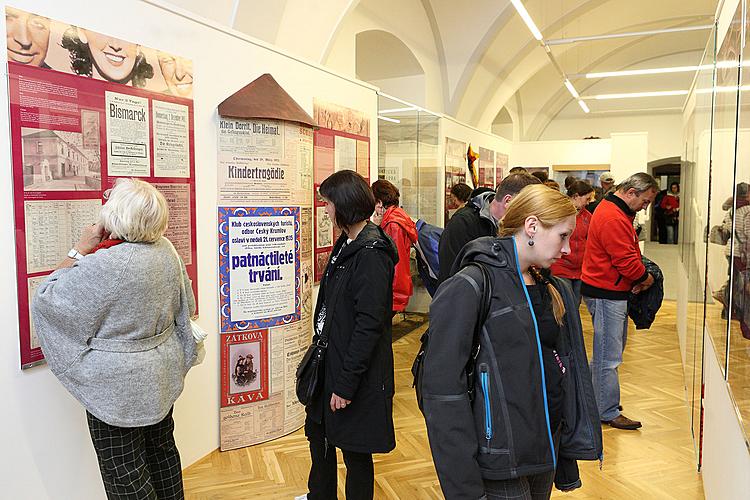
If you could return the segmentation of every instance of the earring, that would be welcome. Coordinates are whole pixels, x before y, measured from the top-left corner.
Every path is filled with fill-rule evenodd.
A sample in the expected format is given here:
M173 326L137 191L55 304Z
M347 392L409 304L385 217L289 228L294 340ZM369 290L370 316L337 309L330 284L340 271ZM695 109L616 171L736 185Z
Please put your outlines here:
M530 238L528 242L528 244L531 248L532 247L534 246L534 242L533 238Z

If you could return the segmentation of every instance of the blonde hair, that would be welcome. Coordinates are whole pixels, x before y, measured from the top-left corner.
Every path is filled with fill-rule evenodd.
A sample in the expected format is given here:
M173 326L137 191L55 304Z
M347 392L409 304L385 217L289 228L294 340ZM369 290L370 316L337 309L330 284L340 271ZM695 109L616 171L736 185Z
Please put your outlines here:
M168 222L168 205L163 195L152 185L142 180L121 178L116 181L115 185L110 191L105 204L101 209L99 218L106 231L110 232L112 238L122 239L129 242L140 242L153 243L163 236L166 230Z
M499 236L511 236L517 234L525 225L526 219L531 216L535 216L544 228L549 228L576 214L576 209L568 197L557 190L551 189L544 185L529 185L522 190L511 202L501 222ZM552 299L554 316L558 324L562 324L565 313L565 308L563 300L557 289L535 268L530 268L529 272L536 282L545 284Z

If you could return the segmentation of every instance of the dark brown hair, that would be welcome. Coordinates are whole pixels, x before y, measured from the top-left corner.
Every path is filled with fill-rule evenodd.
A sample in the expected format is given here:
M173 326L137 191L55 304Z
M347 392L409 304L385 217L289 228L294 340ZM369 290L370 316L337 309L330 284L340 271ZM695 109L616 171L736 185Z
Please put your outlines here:
M472 193L472 189L467 184L463 183L457 183L451 187L451 194L456 197L459 201L466 203L470 198Z
M529 185L536 184L541 184L541 182L538 178L527 173L512 173L504 178L498 186L497 186L495 199L502 200L507 195L515 196L524 188Z
M332 203L335 209L335 223L340 229L345 230L357 223L370 218L374 211L376 202L372 191L364 178L359 174L351 170L342 170L333 174L323 181L319 188L320 195Z
M547 172L541 171L536 171L531 173L531 175L537 178L543 183L549 179Z
M567 196L572 197L575 195L582 196L590 193L594 191L594 188L587 182L581 180L577 180L571 184L567 190Z
M397 206L399 205L400 192L396 186L389 181L384 179L379 179L372 184L372 191L376 201L382 202L384 207Z

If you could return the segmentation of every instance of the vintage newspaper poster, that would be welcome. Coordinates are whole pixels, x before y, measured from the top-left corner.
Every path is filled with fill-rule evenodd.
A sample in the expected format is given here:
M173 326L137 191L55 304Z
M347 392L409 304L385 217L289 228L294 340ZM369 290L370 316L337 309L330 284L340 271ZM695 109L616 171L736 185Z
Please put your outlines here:
M184 178L189 177L190 169L189 126L189 114L187 106L175 103L153 100L154 160L154 172L157 177L177 177Z
M150 172L149 141L149 126L148 99L114 92L105 92L107 139L109 161L108 166L108 175L113 176L149 176Z
M272 326L299 320L299 284L297 279L300 265L300 207L223 207L219 209L219 260L221 296L222 332Z
M315 214L313 208L313 164L314 138L312 127L280 120L248 120L220 117L218 132L218 229L220 330L222 347L221 368L220 448L226 450L253 445L293 432L303 425L305 413L295 394L296 369L312 338L313 232Z
M445 201L444 220L445 225L459 207L451 195L451 189L455 184L462 183L467 183L467 169L466 156L467 146L465 142L446 137L445 152L445 182L444 197Z
M370 119L364 112L316 99L315 98L313 116L319 128L315 130L313 139L314 155L314 182L316 195L314 199L315 214L314 219L314 279L317 284L322 277L335 241L341 233L324 211L324 202L318 194L318 188L323 181L334 172L347 169L356 171L370 182Z
M218 195L220 204L235 205L239 203L285 203L310 204L312 180L311 172L303 166L312 163L312 134L309 127L278 120L249 120L222 118L219 122L219 182Z
M192 63L184 58L141 45L136 41L121 40L66 21L52 19L39 12L34 13L6 6L9 108L16 238L16 275L21 362L23 368L43 361L43 355L34 338L29 312L34 291L77 241L81 228L97 220L104 193L121 177L136 177L157 185L167 197L171 209L168 234L187 263L187 269L197 292L195 209L193 100L192 95ZM30 29L36 34L29 43L23 42Z

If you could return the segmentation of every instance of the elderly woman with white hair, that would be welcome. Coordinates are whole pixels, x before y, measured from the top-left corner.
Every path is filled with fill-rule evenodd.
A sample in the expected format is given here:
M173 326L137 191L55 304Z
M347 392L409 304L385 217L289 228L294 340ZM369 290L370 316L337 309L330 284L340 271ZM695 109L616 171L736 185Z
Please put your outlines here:
M133 179L120 179L109 192L97 223L85 228L79 241L57 268L40 286L32 303L32 316L49 368L64 386L86 409L88 424L108 499L184 499L179 453L174 440L173 404L183 389L185 375L196 360L198 346L192 332L190 319L195 309L195 301L185 266L172 245L163 235L167 227L168 207L164 197L149 183Z

